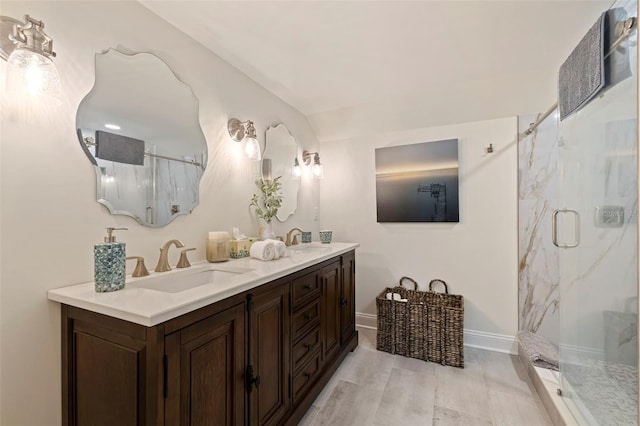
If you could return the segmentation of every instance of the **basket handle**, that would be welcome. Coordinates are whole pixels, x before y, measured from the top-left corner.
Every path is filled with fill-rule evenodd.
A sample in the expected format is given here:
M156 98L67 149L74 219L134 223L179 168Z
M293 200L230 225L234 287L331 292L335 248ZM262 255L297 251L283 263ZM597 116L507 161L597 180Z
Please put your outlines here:
M411 278L405 276L400 279L399 284L400 287L404 287L403 284L403 280L407 280L411 281L414 285L414 291L417 291L418 285L416 281Z
M431 280L429 284L429 291L433 291L432 286L435 282L439 282L443 284L445 291L444 293L447 294L449 293L447 284L443 280L439 279L433 279L435 280Z

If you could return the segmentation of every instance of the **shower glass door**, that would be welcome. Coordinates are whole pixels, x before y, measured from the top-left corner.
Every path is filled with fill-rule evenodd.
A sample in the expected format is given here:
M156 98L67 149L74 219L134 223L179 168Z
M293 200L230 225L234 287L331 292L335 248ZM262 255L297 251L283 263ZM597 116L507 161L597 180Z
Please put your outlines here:
M563 208L556 213L560 261L560 308L561 326L560 349L560 392L580 425L638 425L638 335L637 330L638 310L638 169L637 150L638 146L637 29L628 37L607 60L612 81L603 92L581 110L561 122L558 142L560 183L560 204ZM616 21L637 16L637 1L624 0L614 3Z

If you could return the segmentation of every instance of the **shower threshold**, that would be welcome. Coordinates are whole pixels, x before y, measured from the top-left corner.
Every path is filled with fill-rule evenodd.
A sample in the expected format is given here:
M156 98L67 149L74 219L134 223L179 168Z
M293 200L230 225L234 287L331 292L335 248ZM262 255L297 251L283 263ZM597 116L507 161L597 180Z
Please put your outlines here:
M521 355L526 353L520 345L518 345L519 358L525 367L528 375L536 390L552 422L556 426L578 426L588 424L588 423L576 420L566 403L565 399L558 394L559 384L559 372L534 366L530 362L526 355Z

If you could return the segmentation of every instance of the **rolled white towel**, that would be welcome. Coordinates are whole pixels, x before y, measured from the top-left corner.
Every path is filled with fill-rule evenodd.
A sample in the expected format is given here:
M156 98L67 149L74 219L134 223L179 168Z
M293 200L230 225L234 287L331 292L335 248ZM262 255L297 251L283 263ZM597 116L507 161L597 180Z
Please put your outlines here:
M275 251L274 260L276 260L286 255L286 248L285 244L281 241L279 240L269 239L264 241L269 241L273 243L275 247Z
M266 240L264 241L259 241L255 242L251 245L250 252L251 257L266 261L274 260L276 250L275 245L272 241Z
M276 258L281 257L285 257L287 253L287 249L285 243L279 240L270 240L273 241L278 255Z

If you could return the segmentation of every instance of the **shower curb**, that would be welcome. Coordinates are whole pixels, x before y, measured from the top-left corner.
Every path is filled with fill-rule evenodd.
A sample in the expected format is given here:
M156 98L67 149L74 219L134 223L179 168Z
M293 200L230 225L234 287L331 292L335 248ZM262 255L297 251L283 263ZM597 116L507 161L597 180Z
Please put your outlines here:
M526 353L518 341L518 356L526 370L528 376L540 398L541 401L551 421L554 426L578 426L578 424L574 421L567 422L557 406L552 395L550 395L550 390L545 385L535 368L524 354Z

